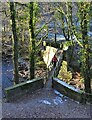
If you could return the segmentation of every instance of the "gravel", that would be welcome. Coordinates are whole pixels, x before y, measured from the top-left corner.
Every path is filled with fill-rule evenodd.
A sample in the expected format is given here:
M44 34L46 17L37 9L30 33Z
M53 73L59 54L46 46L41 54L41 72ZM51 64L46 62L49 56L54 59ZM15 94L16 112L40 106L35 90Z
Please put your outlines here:
M8 103L4 101L3 100L2 109L3 118L90 118L90 105L83 105L77 102L63 96L61 98L59 95L55 94L54 90L52 88L44 87L45 88L36 91L32 94L23 96L23 97L19 99L14 102Z
M24 96L19 99L18 98L13 102L9 103L4 100L3 99L2 108L2 114L3 118L91 118L92 106L88 104L82 104L72 100L60 94L56 91L51 88L51 77L50 77L46 84L43 88L36 91L33 92L35 93L28 94ZM52 73L53 75L53 70Z

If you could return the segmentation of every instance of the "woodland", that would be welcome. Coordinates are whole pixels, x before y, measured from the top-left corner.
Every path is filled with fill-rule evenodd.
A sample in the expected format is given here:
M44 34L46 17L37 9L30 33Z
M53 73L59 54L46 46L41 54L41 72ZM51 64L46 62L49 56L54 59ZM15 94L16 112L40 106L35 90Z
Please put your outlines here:
M56 77L60 78L61 79L70 85L72 85L77 88L87 93L91 93L92 91L92 3L90 2L50 2L32 2L28 3L16 2L4 2L6 3L2 3L2 9L0 13L2 13L2 77L3 89L12 85L18 84L25 81L40 77L43 77L47 82L49 74L49 69L43 58L46 47L48 46L64 51L62 52L63 56L62 61L58 75ZM50 64L52 64L51 62L50 60Z

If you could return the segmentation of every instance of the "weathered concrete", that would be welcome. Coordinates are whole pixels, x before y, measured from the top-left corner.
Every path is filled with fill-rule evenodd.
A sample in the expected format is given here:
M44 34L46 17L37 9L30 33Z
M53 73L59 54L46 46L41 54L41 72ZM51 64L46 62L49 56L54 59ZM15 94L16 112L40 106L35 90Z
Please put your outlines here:
M87 103L87 102L92 104L92 94L86 93L78 89L74 88L74 87L69 85L61 80L57 78L53 78L52 83L52 87L61 93L70 98L83 103Z
M82 102L82 92L80 90L76 89L73 87L62 81L57 78L53 78L52 83L52 87L61 93L68 97L80 102Z
M92 104L92 94L88 93L84 93L85 101Z
M31 93L36 90L41 88L44 87L44 79L42 78L37 78L39 79L34 79L21 83L16 85L12 87L7 88L5 89L7 102L13 101L21 97L27 93Z

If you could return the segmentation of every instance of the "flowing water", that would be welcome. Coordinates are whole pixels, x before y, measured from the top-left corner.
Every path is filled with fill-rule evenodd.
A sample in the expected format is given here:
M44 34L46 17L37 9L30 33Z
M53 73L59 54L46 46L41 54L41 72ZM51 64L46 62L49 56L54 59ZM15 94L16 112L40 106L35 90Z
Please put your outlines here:
M13 85L13 63L11 58L7 59L9 60L2 60L2 95L5 96L5 93L4 89Z

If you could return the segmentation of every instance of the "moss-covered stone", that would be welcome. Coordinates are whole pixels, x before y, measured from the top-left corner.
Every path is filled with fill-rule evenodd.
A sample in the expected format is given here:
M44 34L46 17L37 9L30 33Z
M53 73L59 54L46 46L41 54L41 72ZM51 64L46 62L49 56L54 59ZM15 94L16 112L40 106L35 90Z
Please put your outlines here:
M56 78L53 78L53 84L52 82L53 86L54 90L55 89L66 96L71 98L72 99L76 100L77 101L81 102L82 98L81 99L82 92L78 90L73 87L70 87L67 83L63 84L57 81ZM58 80L59 80L59 79L58 78Z
M8 102L13 101L19 98L28 93L32 93L34 91L43 87L44 87L44 79L42 78L37 78L39 79L35 79L24 82L11 87L5 89L6 94L6 98Z
M81 103L86 103L87 102L92 104L92 94L88 93L85 93L82 91L73 87L74 86L71 86L57 78L53 78L52 83L52 87L58 91L62 94L63 94L68 97L75 100L80 102Z

